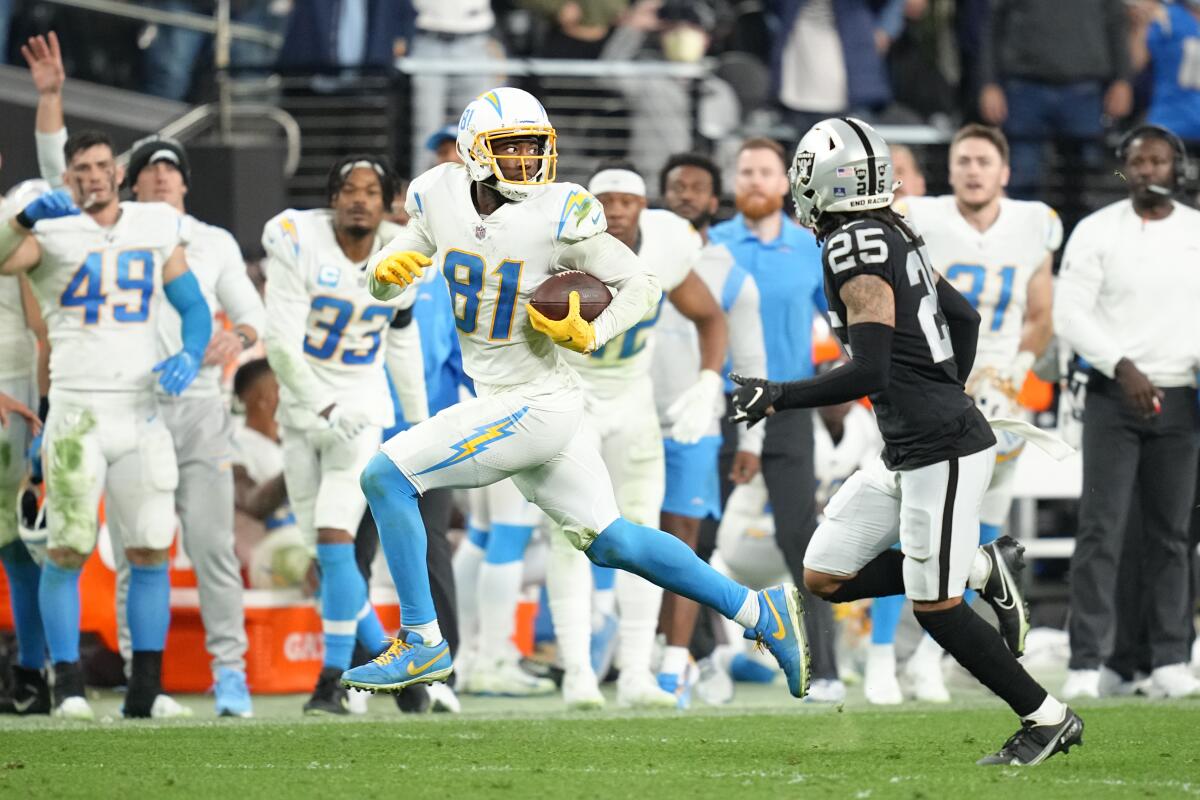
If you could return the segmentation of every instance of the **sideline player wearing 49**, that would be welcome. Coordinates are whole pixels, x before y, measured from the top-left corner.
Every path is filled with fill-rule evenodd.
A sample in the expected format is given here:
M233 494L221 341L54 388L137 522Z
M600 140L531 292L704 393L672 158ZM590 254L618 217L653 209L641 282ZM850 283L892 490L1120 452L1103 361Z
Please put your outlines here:
M996 752L978 763L1034 765L1081 742L1083 720L1032 680L1013 655L1020 646L1021 604L998 601L1013 592L1013 572L1020 568L1020 548L1007 536L979 549L979 512L992 473L996 440L987 422L963 388L974 361L980 317L962 296L931 269L921 236L891 208L893 175L887 143L869 125L849 117L818 122L799 142L790 175L798 219L824 243L823 264L831 323L853 360L814 379L785 383L735 376L734 419L754 423L779 410L824 406L870 396L885 445L881 461L852 475L831 499L805 556L805 584L815 594L836 603L903 593L912 599L917 622L972 675L1007 702L1022 719L1022 727ZM1003 637L961 601L968 585L999 608Z
M600 454L580 432L584 396L578 375L566 364L557 345L587 354L642 320L662 296L658 280L624 244L606 233L604 210L582 186L555 183L556 134L541 104L530 93L501 87L481 96L467 106L460 120L457 148L465 164L442 164L414 180L408 193L409 226L369 262L369 289L383 301L410 290L425 266L436 264L448 281L466 372L474 379L478 396L448 409L388 440L363 471L361 484L379 526L380 540L399 594L405 630L382 656L343 675L345 686L393 692L411 684L445 680L454 668L432 605L426 564L426 538L417 504L419 494L440 487L477 487L512 476L515 485L558 524L572 544L598 565L623 569L721 611L771 651L784 669L792 695L802 697L807 687L807 662L797 589L786 585L755 593L717 573L674 536L622 519ZM533 291L553 271L579 268L617 291L609 306L591 323L576 314L552 321L527 305Z

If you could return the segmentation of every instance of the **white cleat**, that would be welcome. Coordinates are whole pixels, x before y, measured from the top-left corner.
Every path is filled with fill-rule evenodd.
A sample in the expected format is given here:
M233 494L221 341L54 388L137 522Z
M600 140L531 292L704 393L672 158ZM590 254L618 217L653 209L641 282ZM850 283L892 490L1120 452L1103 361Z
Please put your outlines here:
M915 699L919 701L937 703L950 703L950 695L945 685L940 656L924 657L916 654L905 664L904 671L905 676L910 682L911 690Z
M81 721L95 721L95 713L86 699L81 696L70 696L63 699L62 703L52 710L53 716L57 718Z
M708 705L724 705L730 703L734 696L734 685L729 673L728 663L730 658L725 654L719 650L698 662L700 676L694 692L700 701Z
M866 663L864 681L864 694L868 703L875 705L899 705L903 700L903 694L896 675L895 649L891 644L870 645Z
M563 700L569 710L578 711L591 711L603 709L606 702L599 688L595 673L590 669L582 668L567 671L563 676L562 689Z
M1072 670L1068 674L1062 692L1061 700L1068 701L1084 698L1095 699L1100 698L1100 669L1094 669Z
M1157 667L1151 672L1150 681L1150 689L1153 696L1171 699L1175 699L1200 695L1200 681L1191 672L1187 664L1181 663Z
M490 663L476 662L464 689L464 693L492 696L519 697L529 697L550 695L555 693L555 685L551 680L533 675L522 669L516 662L504 659Z
M431 704L430 710L435 713L451 713L456 714L461 712L461 703L453 688L445 683L433 683L426 686Z
M357 715L365 715L368 713L370 693L366 691L350 687L347 691L347 704L350 714Z
M662 690L655 677L648 672L641 674L628 674L624 670L618 679L617 704L619 708L642 709L675 709L678 705L678 699L675 694Z
M150 715L152 719L179 719L192 717L194 712L191 708L182 705L169 695L165 694L158 694L153 702Z
M816 679L811 682L809 690L803 699L807 702L814 703L836 704L844 702L846 697L846 687L842 681L835 679Z

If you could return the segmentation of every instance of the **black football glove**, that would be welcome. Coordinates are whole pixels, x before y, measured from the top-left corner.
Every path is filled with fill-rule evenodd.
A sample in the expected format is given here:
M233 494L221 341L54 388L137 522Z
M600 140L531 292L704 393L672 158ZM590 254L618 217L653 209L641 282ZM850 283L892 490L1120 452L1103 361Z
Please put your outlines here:
M729 418L731 422L747 422L748 427L752 427L773 412L772 405L783 395L783 389L781 384L760 378L748 378L735 373L730 373L730 379L739 385L732 397L734 412Z

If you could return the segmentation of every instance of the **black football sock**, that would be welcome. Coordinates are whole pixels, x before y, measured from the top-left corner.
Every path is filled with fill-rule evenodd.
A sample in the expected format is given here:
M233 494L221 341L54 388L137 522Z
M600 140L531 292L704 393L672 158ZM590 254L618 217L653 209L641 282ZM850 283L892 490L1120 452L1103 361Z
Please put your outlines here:
M985 686L1006 702L1020 717L1026 718L1037 710L1049 694L1024 669L1004 643L1000 634L985 621L973 612L965 602L951 608L939 611L915 611L915 617L923 629L947 652Z
M124 707L124 716L129 717L150 717L154 701L161 692L161 683L162 651L133 651L130 674Z
M833 603L843 603L865 598L885 597L905 593L903 579L903 563L904 557L901 551L888 549L860 569L856 576L842 583L839 587L827 600Z

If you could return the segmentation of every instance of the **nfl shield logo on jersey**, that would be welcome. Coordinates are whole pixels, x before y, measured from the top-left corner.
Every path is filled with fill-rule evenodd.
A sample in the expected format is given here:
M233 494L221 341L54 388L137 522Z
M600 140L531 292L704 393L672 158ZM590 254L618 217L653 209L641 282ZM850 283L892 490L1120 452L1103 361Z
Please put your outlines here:
M486 227L482 224L480 224L475 226L474 230L474 234L478 240L482 241L485 237L487 233Z
M792 171L794 181L807 185L810 181L812 176L815 154L810 151L801 151L796 153L793 164Z

